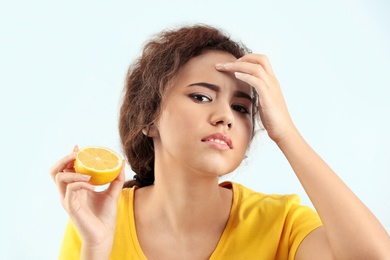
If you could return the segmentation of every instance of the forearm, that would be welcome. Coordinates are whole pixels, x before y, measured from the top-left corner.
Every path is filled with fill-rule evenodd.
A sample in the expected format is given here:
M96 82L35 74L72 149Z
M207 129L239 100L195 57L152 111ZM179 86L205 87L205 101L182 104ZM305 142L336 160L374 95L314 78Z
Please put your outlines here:
M368 257L390 255L390 240L388 234L376 218L369 210L332 170L315 152L305 141L297 131L293 131L290 135L281 140L277 144L288 160L301 183L321 218L323 222L327 237L331 246L333 253L337 258L346 259L358 259L358 257Z

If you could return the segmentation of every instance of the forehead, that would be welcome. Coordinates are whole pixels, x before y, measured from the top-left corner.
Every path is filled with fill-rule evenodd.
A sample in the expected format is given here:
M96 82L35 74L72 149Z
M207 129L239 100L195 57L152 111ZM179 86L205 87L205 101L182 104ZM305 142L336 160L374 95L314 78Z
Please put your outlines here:
M208 51L200 55L192 58L181 68L180 75L184 76L190 76L186 74L199 74L207 72L215 72L213 71L219 72L214 68L215 64L220 63L233 62L237 59L229 53L218 51Z
M233 62L237 60L232 54L226 52L216 51L209 51L190 59L179 71L178 75L175 78L174 82L180 85L188 85L197 82L205 82L217 85L221 87L228 86L233 86L241 88L241 90L251 93L251 87L247 84L239 80L235 77L233 73L229 72L222 72L215 69L215 64L222 63Z
M202 54L198 56L192 58L186 65L191 66L191 64L195 63L200 64L205 64L203 65L209 64L213 66L216 62L222 63L225 62L232 62L236 60L238 60L231 54L226 52L218 51L207 51Z

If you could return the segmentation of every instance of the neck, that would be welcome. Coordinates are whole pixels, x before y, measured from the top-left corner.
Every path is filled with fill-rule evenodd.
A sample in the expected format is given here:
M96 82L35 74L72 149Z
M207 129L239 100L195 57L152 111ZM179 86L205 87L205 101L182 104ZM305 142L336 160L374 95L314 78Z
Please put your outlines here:
M160 223L171 230L175 230L179 232L185 230L192 230L200 228L204 228L221 219L228 217L231 205L232 195L230 190L222 188L218 185L218 176L203 176L198 173L192 172L188 169L183 169L179 170L176 166L174 170L164 171L161 169L156 168L155 175L155 184L149 188L148 194L145 198L146 205L153 211L154 217L158 219Z

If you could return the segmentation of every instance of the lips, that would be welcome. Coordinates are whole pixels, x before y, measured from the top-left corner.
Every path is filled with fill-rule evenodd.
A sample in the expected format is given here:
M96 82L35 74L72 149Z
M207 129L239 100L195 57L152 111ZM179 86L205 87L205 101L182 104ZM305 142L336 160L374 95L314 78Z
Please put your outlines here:
M232 141L231 140L228 136L221 133L216 133L212 134L203 139L202 138L202 142L206 142L209 143L213 145L217 148L224 150L231 149L233 149Z

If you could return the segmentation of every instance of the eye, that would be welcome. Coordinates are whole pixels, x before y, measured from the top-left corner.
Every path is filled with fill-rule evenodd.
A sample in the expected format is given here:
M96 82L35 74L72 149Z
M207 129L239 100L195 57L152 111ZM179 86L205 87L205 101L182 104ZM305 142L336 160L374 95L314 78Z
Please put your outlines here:
M240 113L245 114L250 114L249 110L246 106L234 104L230 107L232 107L232 109Z
M196 94L190 94L189 96L197 102L208 102L212 101L212 98L208 96L203 94L199 94L195 93Z

